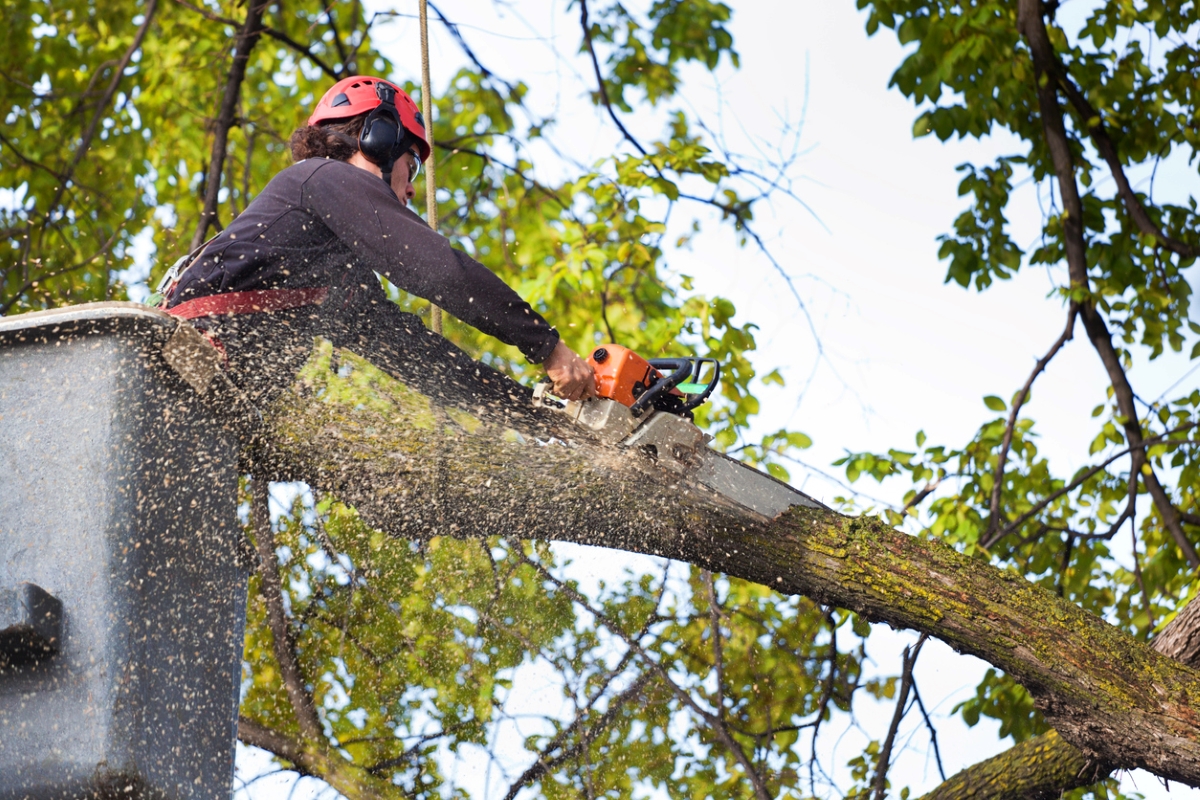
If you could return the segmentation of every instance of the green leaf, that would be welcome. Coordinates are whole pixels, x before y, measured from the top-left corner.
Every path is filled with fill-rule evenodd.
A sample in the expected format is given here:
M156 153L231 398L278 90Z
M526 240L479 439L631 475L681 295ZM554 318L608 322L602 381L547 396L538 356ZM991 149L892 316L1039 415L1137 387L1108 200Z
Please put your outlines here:
M1007 404L1000 398L994 395L984 396L984 402L987 408L993 411L999 412L1003 412L1007 410Z

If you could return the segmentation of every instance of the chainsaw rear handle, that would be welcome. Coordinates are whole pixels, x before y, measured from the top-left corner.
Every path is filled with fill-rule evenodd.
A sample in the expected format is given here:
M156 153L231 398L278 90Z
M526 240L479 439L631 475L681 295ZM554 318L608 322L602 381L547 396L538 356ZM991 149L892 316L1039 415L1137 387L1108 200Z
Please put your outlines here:
M698 381L704 362L711 362L714 367L714 373L703 392L686 401L681 402L680 411L689 411L697 407L707 399L719 381L720 373L720 363L714 359L708 358L684 357L653 359L649 360L650 365L661 372L671 371L642 394L630 408L634 418L638 417L659 398L668 393L689 378Z

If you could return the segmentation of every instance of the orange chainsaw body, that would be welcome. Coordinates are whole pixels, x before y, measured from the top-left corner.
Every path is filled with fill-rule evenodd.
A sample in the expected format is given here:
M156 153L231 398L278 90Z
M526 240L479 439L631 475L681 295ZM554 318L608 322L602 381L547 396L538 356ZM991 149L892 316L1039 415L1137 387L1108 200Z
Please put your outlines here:
M627 406L632 406L637 398L662 378L662 374L646 360L627 348L613 344L605 344L594 349L588 357L588 363L595 372L598 396L611 399Z

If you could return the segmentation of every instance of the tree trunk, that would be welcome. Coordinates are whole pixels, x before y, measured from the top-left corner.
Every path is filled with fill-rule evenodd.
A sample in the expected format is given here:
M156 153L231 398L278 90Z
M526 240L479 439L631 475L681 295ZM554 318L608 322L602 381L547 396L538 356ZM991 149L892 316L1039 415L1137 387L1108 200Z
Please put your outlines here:
M548 412L531 408L528 391L430 338L413 333L398 357L381 352L394 377L364 359L321 340L290 386L275 398L264 415L265 431L254 458L256 473L284 480L302 480L351 504L370 524L402 538L447 534L458 537L504 536L569 541L670 557L854 611L873 621L925 632L1006 671L1030 690L1050 724L1090 761L1122 768L1139 767L1190 786L1200 786L1200 675L1036 585L934 542L902 534L876 519L845 517L827 509L795 507L774 520L759 519L656 465L641 453L602 446Z

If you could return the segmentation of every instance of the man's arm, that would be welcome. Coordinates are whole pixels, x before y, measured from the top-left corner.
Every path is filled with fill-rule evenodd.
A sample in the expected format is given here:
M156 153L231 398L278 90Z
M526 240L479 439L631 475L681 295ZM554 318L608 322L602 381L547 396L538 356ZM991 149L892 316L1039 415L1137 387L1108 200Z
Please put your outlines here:
M429 228L419 216L405 207L381 180L362 169L340 162L330 162L315 171L305 183L303 203L366 264L408 292L429 300L486 334L518 347L531 363L544 363L557 392L573 400L596 395L592 370L560 340L554 328L498 276L466 254L451 247L446 238Z
M486 267L450 245L444 237L429 228L420 217L402 205L383 182L365 170L333 160L315 171L305 183L303 202L364 263L406 291L434 302L473 327L506 343L517 346L531 363L542 363L553 353L558 341L558 334L534 309Z

